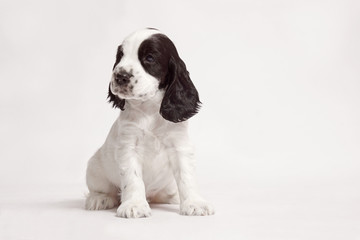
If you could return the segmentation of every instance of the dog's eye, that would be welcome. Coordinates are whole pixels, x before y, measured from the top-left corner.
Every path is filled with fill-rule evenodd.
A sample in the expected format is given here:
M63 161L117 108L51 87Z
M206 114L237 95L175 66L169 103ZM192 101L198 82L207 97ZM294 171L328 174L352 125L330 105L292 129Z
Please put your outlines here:
M155 60L155 58L150 54L148 54L145 58L146 61L149 62L154 62Z

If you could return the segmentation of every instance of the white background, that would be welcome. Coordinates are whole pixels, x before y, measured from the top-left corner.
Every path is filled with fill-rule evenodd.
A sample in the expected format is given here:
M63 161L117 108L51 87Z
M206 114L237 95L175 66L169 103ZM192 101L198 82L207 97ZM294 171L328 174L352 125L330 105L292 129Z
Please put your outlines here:
M360 43L360 5L358 1L229 1L142 1L136 0L114 1L2 1L0 5L0 215L0 239L9 239L254 239L360 239ZM114 209L100 212L88 212L83 209L85 186L84 180L87 159L100 147L119 112L106 103L107 90L117 46L130 33L145 26L159 28L173 40L197 87L203 104L202 111L191 120L191 134L197 149L197 162L199 182L203 193L216 207L216 215L209 217L184 217L179 215L177 206L153 206L153 216L148 219L128 220L116 218Z

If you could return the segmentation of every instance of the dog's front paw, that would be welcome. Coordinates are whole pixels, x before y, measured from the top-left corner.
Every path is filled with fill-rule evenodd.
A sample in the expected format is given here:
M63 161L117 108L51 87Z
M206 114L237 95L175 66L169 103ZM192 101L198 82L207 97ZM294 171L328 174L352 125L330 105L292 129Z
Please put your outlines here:
M124 202L118 207L116 216L117 215L118 217L129 218L136 218L147 217L151 216L151 210L149 204L145 201L133 201L129 200Z
M187 201L183 202L180 206L180 213L181 215L196 216L201 216L212 215L215 213L214 208L212 205L203 200L196 200L194 201Z

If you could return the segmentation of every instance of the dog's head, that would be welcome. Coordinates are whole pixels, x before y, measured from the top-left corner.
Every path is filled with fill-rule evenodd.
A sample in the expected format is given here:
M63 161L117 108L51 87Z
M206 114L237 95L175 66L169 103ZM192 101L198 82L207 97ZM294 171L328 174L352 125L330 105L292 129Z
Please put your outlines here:
M197 90L191 80L185 64L181 59L172 41L166 36L155 29L144 29L136 32L127 37L118 48L111 81L109 87L109 102L122 110L126 109L125 102L126 99L134 99L144 101L151 99L160 89L165 91L160 108L160 114L167 120L174 122L180 122L188 119L197 113L200 107L200 102Z

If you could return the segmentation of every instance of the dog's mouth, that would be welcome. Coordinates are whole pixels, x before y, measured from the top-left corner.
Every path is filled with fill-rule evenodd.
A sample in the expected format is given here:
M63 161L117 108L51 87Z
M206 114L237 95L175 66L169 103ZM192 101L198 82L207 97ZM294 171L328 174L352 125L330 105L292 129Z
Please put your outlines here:
M111 91L113 94L118 96L123 99L130 98L133 96L134 96L133 91L134 86L130 84L124 85L119 86L118 84L113 81L111 81Z
M158 89L157 89L154 91L145 91L139 92L135 91L134 87L135 86L130 83L126 85L118 85L115 81L111 81L110 88L111 92L115 95L122 99L137 100L144 101L151 98L155 96L158 91Z

